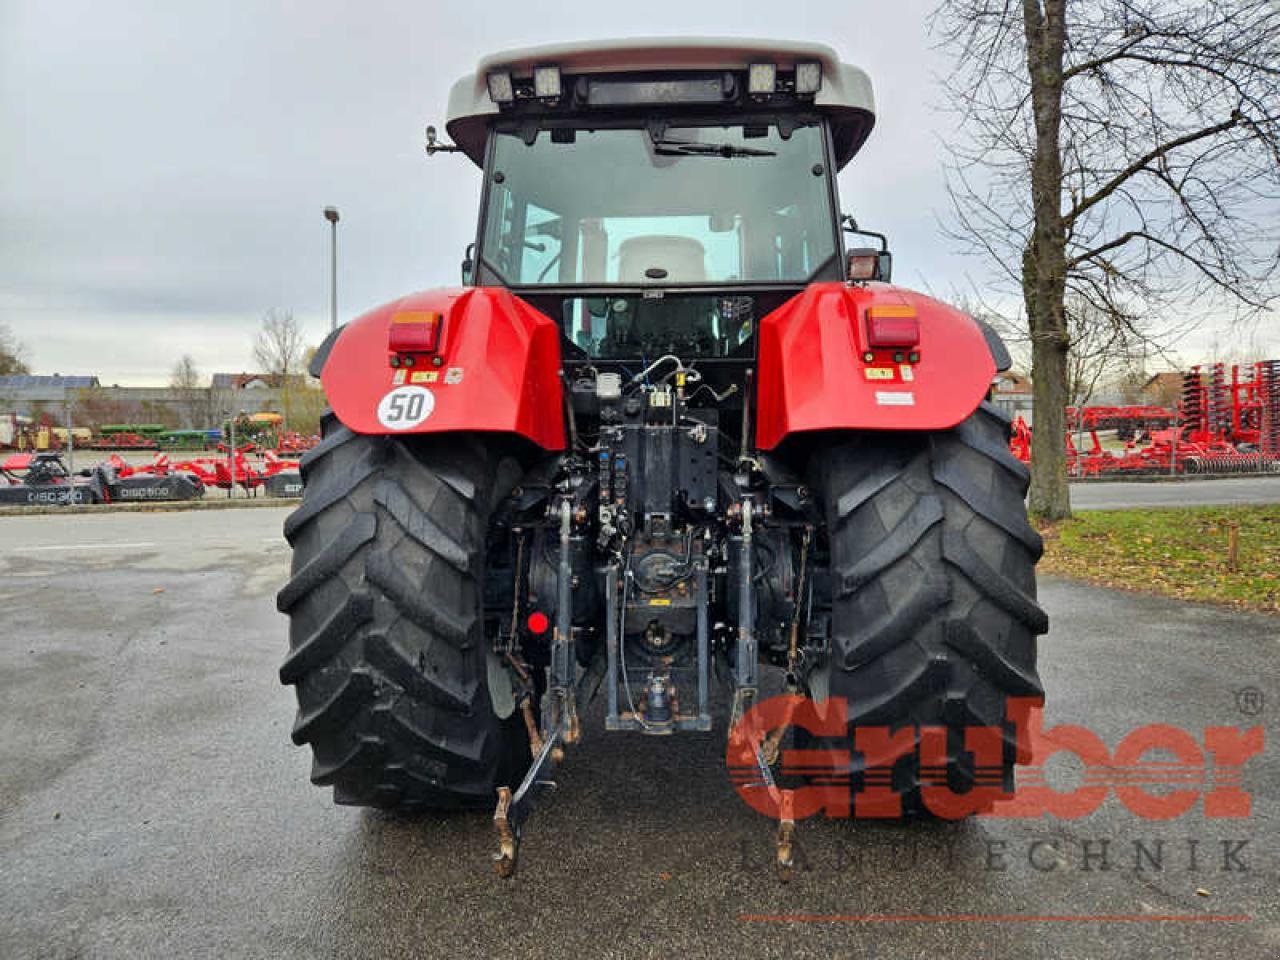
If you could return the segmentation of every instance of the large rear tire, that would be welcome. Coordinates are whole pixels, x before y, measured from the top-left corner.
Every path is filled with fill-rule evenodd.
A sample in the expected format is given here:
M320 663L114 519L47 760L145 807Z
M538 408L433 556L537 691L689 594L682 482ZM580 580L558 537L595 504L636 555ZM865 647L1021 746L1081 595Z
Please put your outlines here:
M520 722L495 716L487 687L486 643L481 605L486 531L492 506L518 478L518 463L498 455L494 444L469 435L400 438L357 435L328 415L323 425L324 440L303 457L304 501L285 523L285 534L294 549L291 579L278 595L278 608L290 617L290 652L279 672L283 683L295 685L299 707L291 738L313 749L312 782L333 787L336 803L389 807L459 808L493 804L496 786L518 784L531 758Z
M861 725L916 730L916 748L892 765L891 783L905 814L927 813L920 790L942 780L955 793L967 793L975 784L998 785L1011 792L1017 755L1015 729L1006 716L1007 699L1044 696L1036 670L1036 636L1048 630L1047 617L1037 603L1034 568L1042 552L1041 538L1028 523L1024 500L1030 473L1008 450L1009 420L987 403L954 430L926 435L865 433L815 457L811 480L824 502L831 559L832 643L825 684L830 695L847 699L850 738ZM997 770L978 769L962 738L966 727L998 727L1002 732L1002 760ZM947 728L946 770L921 770L918 754L921 727ZM863 759L855 752L851 778L854 792L868 789Z

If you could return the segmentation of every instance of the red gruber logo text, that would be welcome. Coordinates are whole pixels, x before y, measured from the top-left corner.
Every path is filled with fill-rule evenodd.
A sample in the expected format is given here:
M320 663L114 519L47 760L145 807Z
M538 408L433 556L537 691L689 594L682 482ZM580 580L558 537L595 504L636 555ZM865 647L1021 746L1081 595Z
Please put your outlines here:
M769 733L792 725L816 737L849 740L846 700L832 697L820 704L800 696L777 696L754 705L731 730L726 759L738 793L751 808L770 816L803 819L821 812L831 818L896 818L902 815L901 797L892 787L893 767L902 757L917 754L923 804L936 816L953 819L969 816L1082 818L1096 811L1112 789L1126 809L1147 820L1169 820L1185 815L1202 799L1205 818L1244 818L1251 814L1251 795L1242 788L1244 764L1264 750L1264 728L1206 727L1200 741L1180 727L1149 723L1130 732L1111 751L1099 736L1084 726L1066 724L1044 730L1040 698L1010 698L1003 727L973 726L964 728L964 744L974 761L974 785L964 793L951 790L946 779L948 730L942 727L892 729L887 726L854 726L851 747L781 750L781 775L803 780L804 785L784 791L764 782L755 756ZM1074 754L1084 771L1075 789L1057 790L1046 781L1045 766L1056 753ZM1003 786L1005 744L1015 744L1020 767L1017 790L1008 793ZM861 786L855 791L850 771L855 754L860 756ZM1157 751L1174 756L1174 760L1147 758Z

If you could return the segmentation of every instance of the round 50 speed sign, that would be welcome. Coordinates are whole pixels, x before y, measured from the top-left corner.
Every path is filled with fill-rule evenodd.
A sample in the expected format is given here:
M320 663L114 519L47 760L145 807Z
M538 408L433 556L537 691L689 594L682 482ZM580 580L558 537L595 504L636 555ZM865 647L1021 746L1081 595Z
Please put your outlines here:
M413 428L425 421L434 410L434 396L430 390L421 386L406 386L394 388L382 398L377 409L378 421L386 428L392 430L404 430Z

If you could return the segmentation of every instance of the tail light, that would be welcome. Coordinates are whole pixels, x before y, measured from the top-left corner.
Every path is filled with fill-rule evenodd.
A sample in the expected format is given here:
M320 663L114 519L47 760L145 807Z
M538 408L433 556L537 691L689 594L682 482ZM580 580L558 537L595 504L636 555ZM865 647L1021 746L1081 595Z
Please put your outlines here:
M893 348L911 348L917 346L920 341L919 318L914 307L907 305L886 304L870 306L867 311L866 318L867 344L870 349Z
M443 317L440 313L425 311L406 311L394 314L389 329L388 350L396 354L435 353L439 347Z

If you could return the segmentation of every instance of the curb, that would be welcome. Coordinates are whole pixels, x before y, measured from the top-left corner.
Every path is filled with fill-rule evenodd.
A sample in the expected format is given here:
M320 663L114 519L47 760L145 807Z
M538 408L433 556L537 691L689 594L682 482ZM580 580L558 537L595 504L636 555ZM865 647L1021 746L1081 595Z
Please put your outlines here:
M1184 474L1172 475L1163 474L1157 475L1148 475L1081 477L1068 477L1068 483L1086 485L1100 483L1189 483L1212 480L1239 480L1272 478L1280 482L1280 473L1272 472L1255 472L1249 473Z
M0 507L0 517L17 516L122 513L151 513L233 509L256 509L295 506L301 502L300 498L264 497L241 498L213 498L184 501L162 501L142 503L96 504L71 504L60 506L10 506Z
M0 517L50 515L121 513L152 513L231 509L258 509L293 506L301 502L301 498L268 497L224 498L206 496L198 500L103 504L73 504L58 506L0 506ZM1143 475L1123 477L1068 478L1071 485L1087 485L1101 483L1191 483L1210 480L1239 480L1273 478L1280 483L1280 474L1270 473L1245 474L1222 474Z

